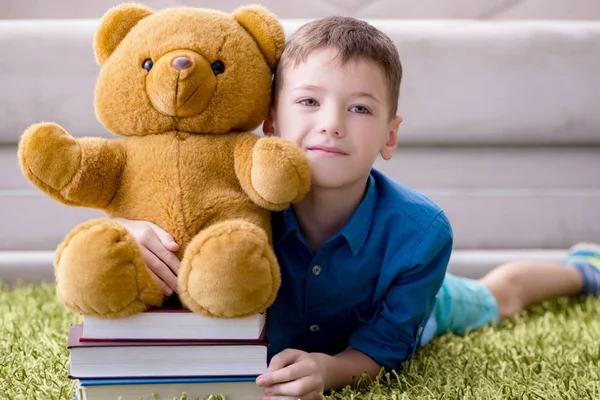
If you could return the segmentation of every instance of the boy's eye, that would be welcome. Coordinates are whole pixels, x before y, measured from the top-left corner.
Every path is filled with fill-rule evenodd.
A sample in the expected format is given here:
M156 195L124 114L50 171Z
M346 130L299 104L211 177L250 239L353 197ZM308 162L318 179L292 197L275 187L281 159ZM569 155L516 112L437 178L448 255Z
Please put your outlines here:
M305 99L300 101L300 104L305 105L311 107L317 106L317 101L314 99Z
M359 106L355 106L351 107L351 110L354 112L361 114L367 114L371 112L364 106L358 105Z

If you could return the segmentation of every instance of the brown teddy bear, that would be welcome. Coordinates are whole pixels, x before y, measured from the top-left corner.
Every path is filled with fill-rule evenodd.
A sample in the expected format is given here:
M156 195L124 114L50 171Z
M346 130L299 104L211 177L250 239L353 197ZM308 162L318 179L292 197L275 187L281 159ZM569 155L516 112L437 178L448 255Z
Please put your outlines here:
M180 245L178 283L181 302L193 311L210 317L235 318L262 312L273 302L280 284L280 271L272 247L269 210L280 210L301 199L310 186L310 168L298 146L277 137L260 138L250 132L262 122L269 112L272 73L284 47L284 31L274 15L260 6L239 7L231 14L200 8L171 8L156 13L142 5L123 4L105 13L94 38L95 57L101 68L94 93L97 118L110 131L125 138L111 140L91 137L76 139L55 123L39 123L28 128L20 140L19 158L22 171L32 184L63 204L101 209L109 216L151 221L171 233ZM75 228L58 247L54 265L59 300L76 312L103 318L121 318L164 304L162 291L143 262L142 251L130 233L110 219L94 219Z

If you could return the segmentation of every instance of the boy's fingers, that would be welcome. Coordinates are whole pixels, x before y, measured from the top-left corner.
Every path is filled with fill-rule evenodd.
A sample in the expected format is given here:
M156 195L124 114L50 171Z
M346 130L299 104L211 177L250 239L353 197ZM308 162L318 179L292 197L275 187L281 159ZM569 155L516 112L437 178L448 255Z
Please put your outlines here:
M165 247L155 230L148 228L142 235L140 243L156 256L160 261L174 273L177 273L179 269L179 259ZM161 278L163 277L159 274Z
M173 291L177 292L177 277L156 255L146 248L142 246L142 250L144 261L149 269Z
M180 248L172 236L167 232L161 228L157 225L152 223L148 223L148 224L154 232L165 247L171 251L176 251Z
M166 285L166 283L161 280L153 271L149 269L149 271L154 280L158 283L162 291L165 296L169 296L173 293L171 289Z
M178 272L180 267L180 262L178 258L172 253L168 250L164 248L157 249L157 253L154 253L176 276Z
M306 396L310 393L314 392L315 386L311 381L311 377L304 376L298 379L269 387L265 389L265 394L268 396L292 396L296 399Z
M292 349L286 349L281 352L277 354L272 358L267 370L267 372L271 372L285 367L295 362L298 358L303 352L298 350Z
M299 363L290 365L276 371L268 372L257 379L257 384L260 386L270 386L296 380L305 376L303 364Z
M286 349L281 352L275 355L271 360L268 367L267 372L257 377L256 381L257 385L262 386L268 386L281 382L276 380L274 380L281 376L281 374L275 375L275 378L273 378L273 373L280 371L293 364L304 352L298 350L292 349Z

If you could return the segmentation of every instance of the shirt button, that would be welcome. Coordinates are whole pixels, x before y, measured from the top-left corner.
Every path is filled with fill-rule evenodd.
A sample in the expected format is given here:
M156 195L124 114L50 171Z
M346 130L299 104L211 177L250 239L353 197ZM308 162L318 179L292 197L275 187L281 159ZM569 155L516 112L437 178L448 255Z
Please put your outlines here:
M419 336L421 335L423 331L423 327L419 327L418 332L418 336Z
M316 325L311 325L309 328L310 332L317 332L321 329L320 328L319 326L315 324Z
M321 266L317 265L315 265L312 269L312 273L317 276L320 274L321 270Z

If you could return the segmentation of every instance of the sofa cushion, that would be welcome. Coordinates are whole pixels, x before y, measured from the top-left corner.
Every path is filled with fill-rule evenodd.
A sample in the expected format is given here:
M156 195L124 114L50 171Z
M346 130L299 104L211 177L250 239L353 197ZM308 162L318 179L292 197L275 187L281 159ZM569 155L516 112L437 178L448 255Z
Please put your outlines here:
M399 111L404 117L401 140L405 144L467 145L480 144L514 145L549 144L600 144L600 114L596 111L600 100L600 23L436 21L373 20L374 24L392 36L399 48L404 67ZM0 52L4 60L0 75L3 89L0 93L0 143L15 143L28 124L43 120L52 120L59 123L75 136L111 136L95 119L93 105L93 90L98 68L95 64L91 44L97 20L45 21L26 20L19 21L0 21ZM304 20L282 20L287 34L293 32Z
M597 0L579 0L575 1L555 0L488 0L484 1L462 0L309 0L303 1L291 0L262 0L257 3L265 4L282 18L313 18L335 13L366 18L422 19L431 18L519 19L600 19L600 9L597 5ZM123 2L123 0L97 0L86 2L79 0L44 1L36 0L3 0L0 4L0 18L96 18L108 8ZM247 0L144 0L143 3L155 9L178 5L197 6L217 8L228 12L241 5L249 4Z
M526 148L516 149L492 148L401 148L391 161L378 161L376 167L393 179L411 186L427 195L444 209L452 224L455 236L455 249L497 249L566 248L576 241L600 238L600 214L598 210L600 199L600 154L600 147L595 149ZM35 189L21 176L16 160L16 146L0 146L0 167L5 173L0 176L0 208L3 212L0 227L0 250L53 250L67 233L78 224L90 218L103 216L99 211L82 208L70 207L57 203Z

